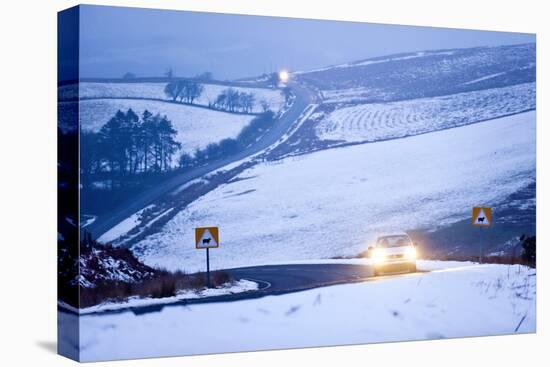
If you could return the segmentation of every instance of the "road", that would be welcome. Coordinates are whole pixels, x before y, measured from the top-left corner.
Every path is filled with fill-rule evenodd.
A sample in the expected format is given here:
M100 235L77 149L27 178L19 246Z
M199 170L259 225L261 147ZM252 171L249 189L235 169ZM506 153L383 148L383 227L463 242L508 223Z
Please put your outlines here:
M373 268L369 265L341 264L287 264L285 265L271 265L246 267L223 270L236 279L245 279L257 282L260 290L255 291L193 299L184 300L174 303L145 306L132 307L124 309L98 312L97 314L110 314L131 311L137 315L160 311L166 307L179 307L194 304L200 304L218 302L230 302L291 293L327 286L341 284L347 284L356 282L377 281L402 276L417 276L426 272L422 270L412 274L391 274L374 277Z
M182 173L163 182L150 189L139 194L108 213L97 217L95 221L86 227L86 230L91 233L93 238L97 238L122 221L136 212L153 203L159 198L191 180L195 179L226 165L240 160L257 153L273 144L288 131L298 119L307 106L311 104L316 97L314 92L294 83L291 87L296 97L293 104L285 114L275 121L273 127L260 139L254 144L240 152L220 160L214 161L207 164Z

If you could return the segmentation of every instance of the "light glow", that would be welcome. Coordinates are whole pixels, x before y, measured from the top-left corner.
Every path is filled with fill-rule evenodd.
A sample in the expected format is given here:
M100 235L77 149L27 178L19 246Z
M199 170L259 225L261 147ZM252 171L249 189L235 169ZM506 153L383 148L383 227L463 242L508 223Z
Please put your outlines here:
M386 259L386 252L384 249L380 248L375 248L373 251L372 256L373 262L376 263L380 263L385 261Z
M405 251L405 257L408 259L413 260L417 258L417 252L415 248L413 247L408 247Z
M279 71L279 78L280 82L285 83L287 83L289 81L290 77L289 72L286 70L283 70Z

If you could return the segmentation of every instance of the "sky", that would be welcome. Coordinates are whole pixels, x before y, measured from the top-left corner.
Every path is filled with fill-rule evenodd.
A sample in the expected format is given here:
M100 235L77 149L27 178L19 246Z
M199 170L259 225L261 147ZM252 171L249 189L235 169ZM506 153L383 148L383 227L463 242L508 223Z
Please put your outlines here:
M170 68L178 76L193 76L206 71L211 71L216 79L236 79L284 69L293 71L310 69L394 53L437 49L505 45L535 42L535 35L531 34L374 24L366 23L238 15L98 6L82 6L81 11L80 34L80 77L120 77L128 71L140 77L161 76Z

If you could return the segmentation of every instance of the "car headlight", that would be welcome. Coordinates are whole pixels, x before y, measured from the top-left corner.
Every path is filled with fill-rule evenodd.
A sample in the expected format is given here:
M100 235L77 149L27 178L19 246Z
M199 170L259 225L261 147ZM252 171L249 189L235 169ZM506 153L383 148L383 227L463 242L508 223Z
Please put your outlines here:
M408 247L405 252L405 256L407 259L412 260L416 259L417 255L417 252L415 248L413 247Z
M376 250L375 248L372 254L372 259L374 263L378 263L383 262L386 258L386 254L384 249L378 248Z

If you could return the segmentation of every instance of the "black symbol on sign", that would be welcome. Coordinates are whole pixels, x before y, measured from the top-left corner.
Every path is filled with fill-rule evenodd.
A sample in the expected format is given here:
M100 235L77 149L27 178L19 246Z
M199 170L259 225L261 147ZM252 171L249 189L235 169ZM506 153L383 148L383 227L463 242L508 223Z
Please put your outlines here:
M483 223L485 221L485 217L479 217L478 220L479 223Z
M211 238L206 238L208 239L203 239L202 242L202 244L209 244L211 240Z

